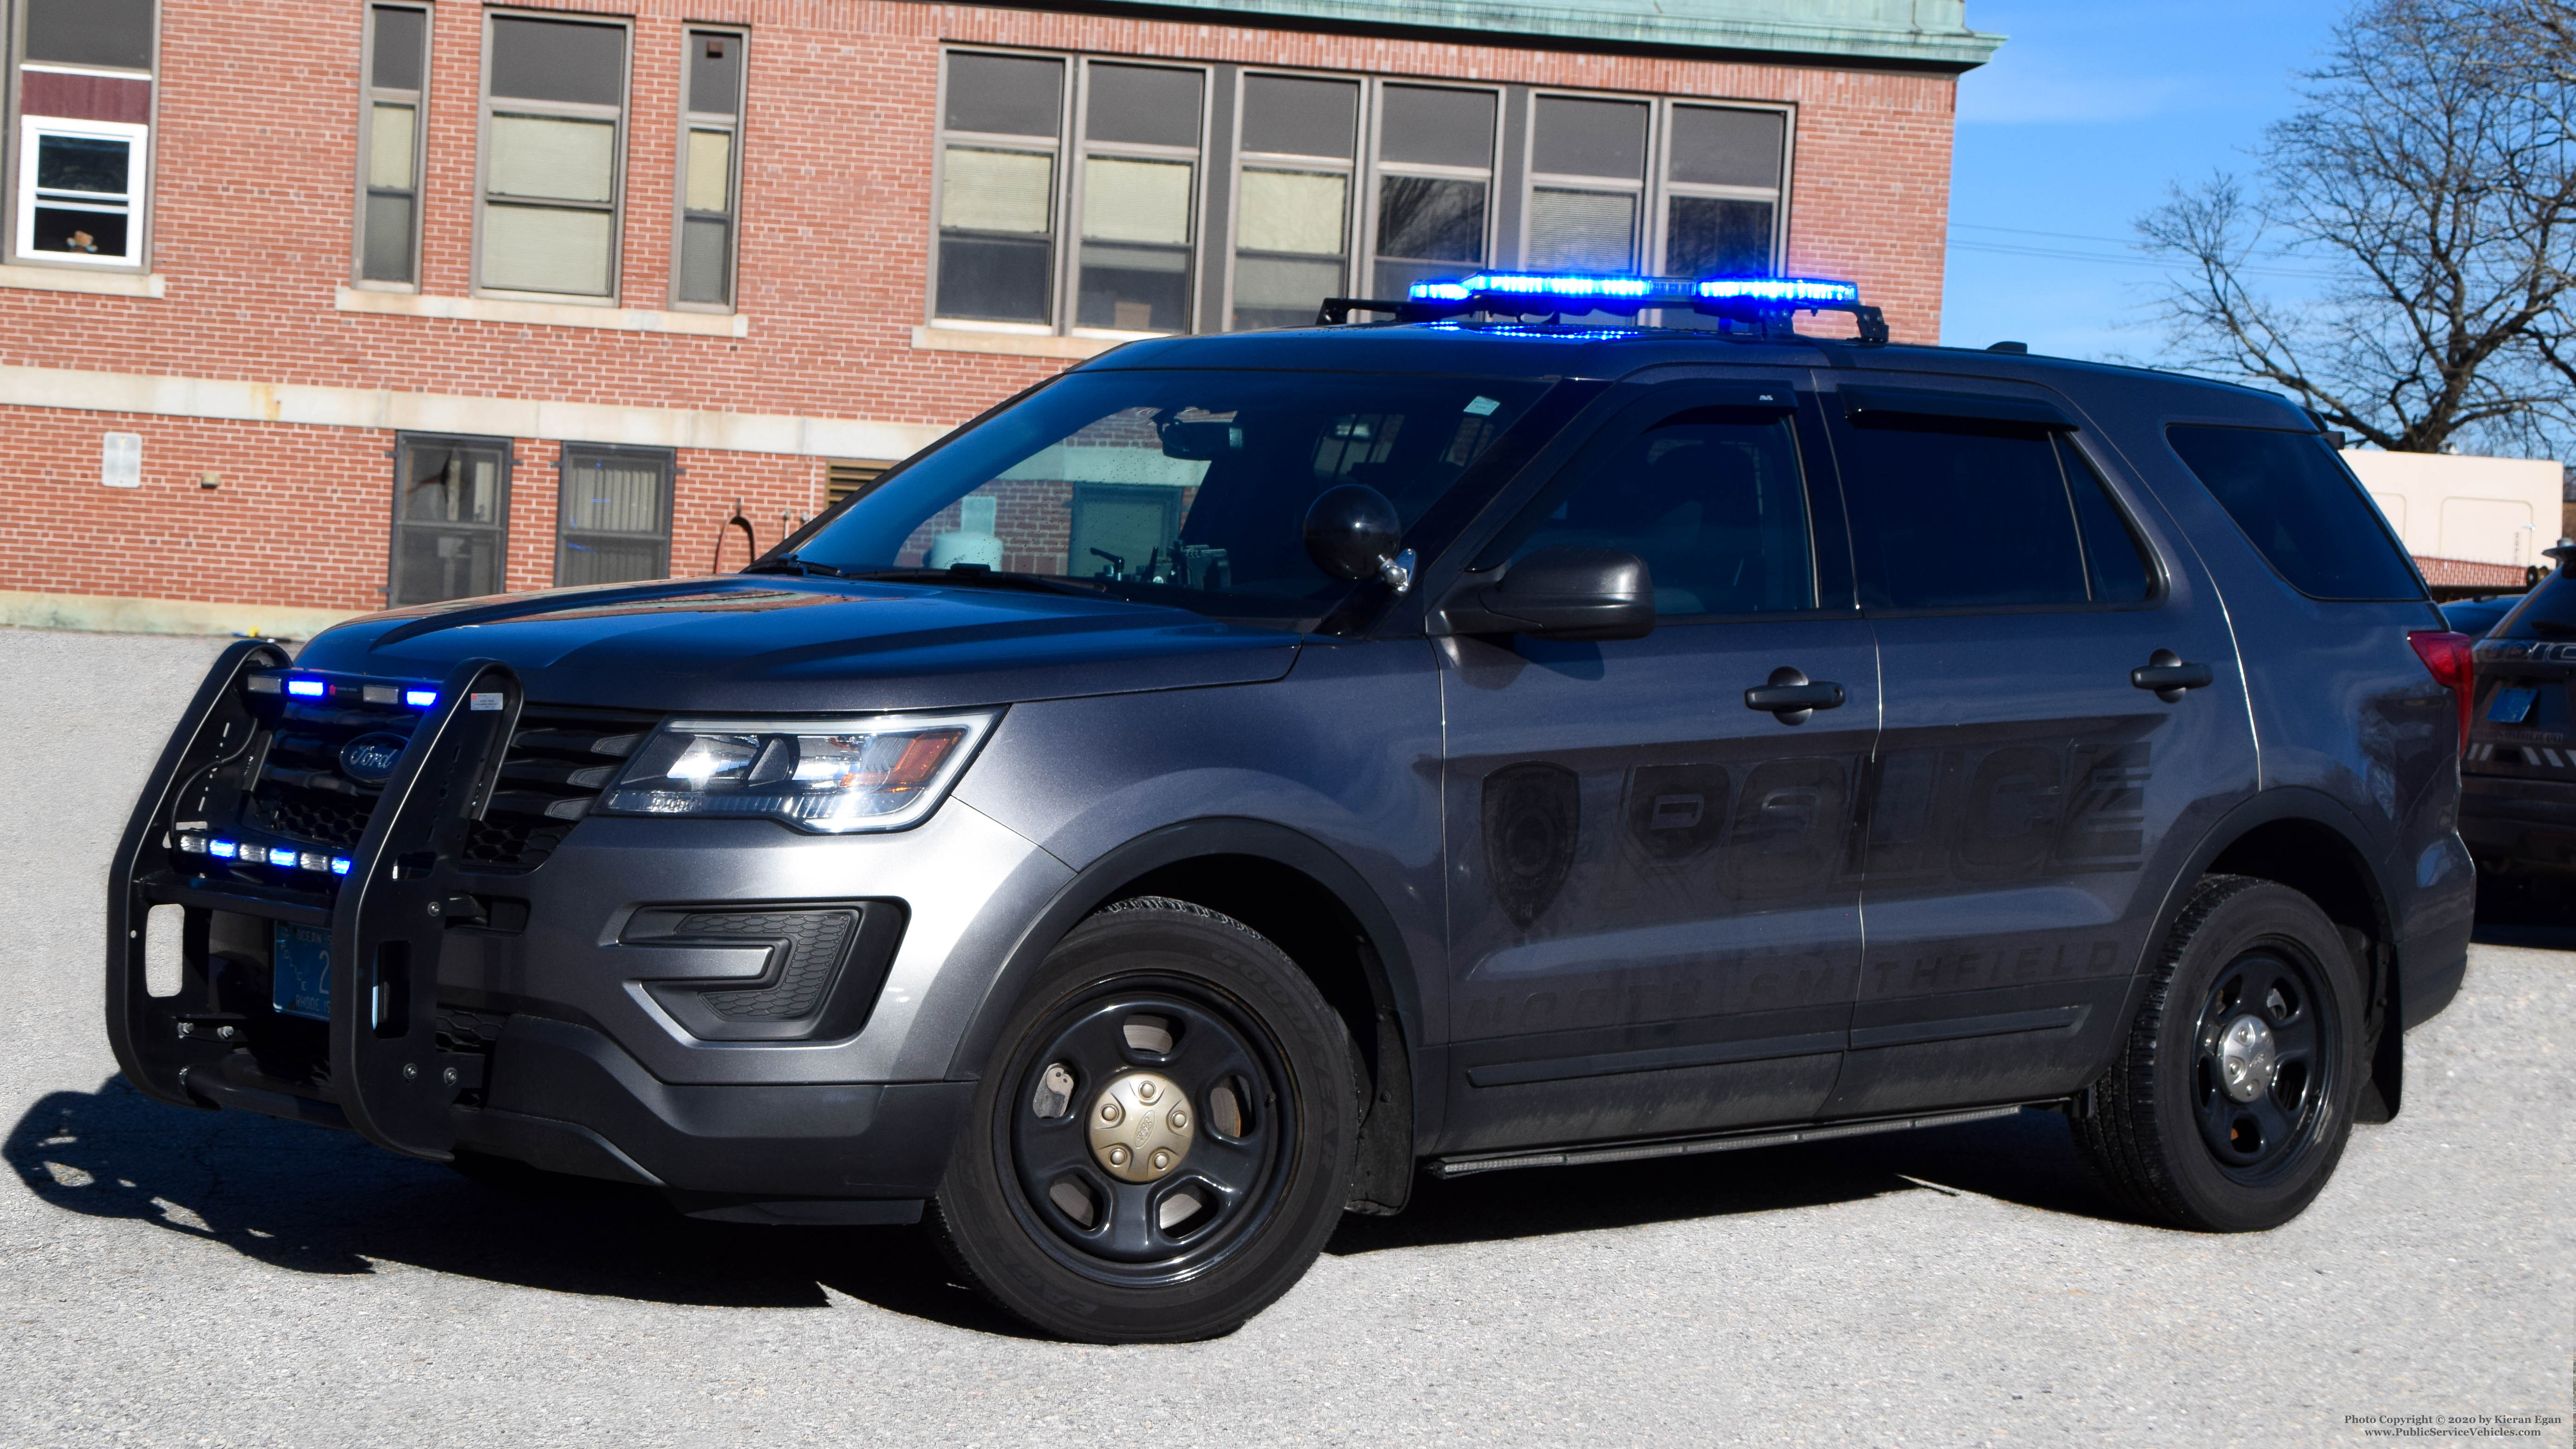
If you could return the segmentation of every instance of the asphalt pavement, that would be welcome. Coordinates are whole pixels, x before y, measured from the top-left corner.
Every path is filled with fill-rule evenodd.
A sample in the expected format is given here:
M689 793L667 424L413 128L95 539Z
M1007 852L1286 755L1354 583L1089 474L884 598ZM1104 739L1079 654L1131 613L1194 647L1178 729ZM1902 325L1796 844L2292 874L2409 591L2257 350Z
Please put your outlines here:
M1281 1303L1226 1340L1178 1347L1083 1348L1033 1338L948 1279L914 1230L761 1228L681 1220L649 1193L605 1185L490 1187L339 1134L239 1113L190 1113L144 1101L119 1082L99 1022L104 867L142 775L220 641L0 631L0 1158L0 1445L862 1445L1203 1446L1315 1444L2364 1445L2398 1419L2484 1441L2568 1446L2576 1332L2576 953L2576 932L2504 931L2476 950L2458 1003L2410 1037L2406 1109L2395 1124L2358 1129L2336 1180L2301 1219L2265 1235L2188 1235L2125 1222L2083 1185L2060 1118L2039 1113L1939 1131L1609 1168L1514 1172L1426 1186L1402 1218L1347 1220L1310 1276Z

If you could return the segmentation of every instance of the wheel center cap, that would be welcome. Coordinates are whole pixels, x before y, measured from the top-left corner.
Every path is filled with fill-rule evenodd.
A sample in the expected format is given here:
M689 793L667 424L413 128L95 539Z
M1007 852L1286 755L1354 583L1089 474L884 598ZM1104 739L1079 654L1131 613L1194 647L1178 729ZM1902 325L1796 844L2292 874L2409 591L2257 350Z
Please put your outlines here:
M1196 1112L1176 1083L1158 1073L1139 1071L1119 1076L1105 1085L1088 1113L1089 1142L1097 1162L1116 1179L1136 1183L1152 1182L1172 1172L1186 1156L1195 1135Z
M2255 1015L2240 1015L2227 1026L2221 1037L2218 1054L2223 1087L2229 1097L2238 1102L2251 1102L2271 1089L2276 1074L2275 1039L2268 1025Z

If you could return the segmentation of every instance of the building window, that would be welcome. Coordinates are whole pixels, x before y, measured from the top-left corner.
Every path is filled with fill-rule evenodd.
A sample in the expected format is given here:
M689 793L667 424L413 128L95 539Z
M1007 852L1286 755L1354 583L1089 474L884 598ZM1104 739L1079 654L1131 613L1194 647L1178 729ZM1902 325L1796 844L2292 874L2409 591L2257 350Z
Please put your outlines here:
M1199 70L1087 62L1080 188L1082 219L1075 323L1083 329L1131 333L1187 331L1193 294L1191 258L1205 74Z
M670 450L567 444L562 449L556 585L563 586L658 579L668 576L674 456Z
M679 303L729 308L733 303L746 38L740 33L692 30L686 43L684 132L682 136L678 257L674 272L674 300Z
M1524 264L1534 269L1621 272L1638 267L1644 206L1650 105L1645 102L1541 94L1532 107L1531 184L1527 208Z
M85 266L138 267L145 261L146 199L156 24L154 0L27 0L20 62L14 76L18 91L19 141L15 157L11 249L14 259Z
M862 496L872 490L891 464L885 462L856 460L833 460L827 463L826 486L826 508L836 506L849 496Z
M1498 96L1492 91L1389 84L1379 87L1372 296L1403 298L1414 282L1471 273L1487 261Z
M1769 275L1776 266L1783 171L1787 152L1787 116L1781 111L1674 103L1668 107L1668 142L1664 169L1665 211L1662 269L1668 276Z
M417 283L417 246L429 19L427 11L410 5L370 5L367 14L366 60L367 98L361 117L361 166L358 281L409 286Z
M504 587L510 448L508 440L408 435L398 438L388 603L397 607L499 593Z
M488 19L483 129L478 288L488 291L607 299L615 295L627 33L624 25L502 14Z
M1237 329L1305 325L1313 322L1322 299L1347 292L1356 131L1361 87L1357 81L1260 74L1245 75L1241 91L1230 326Z
M942 116L940 213L935 313L942 317L1046 327L1053 323L1058 142L1065 124L1065 64L1062 60L959 52L948 57Z

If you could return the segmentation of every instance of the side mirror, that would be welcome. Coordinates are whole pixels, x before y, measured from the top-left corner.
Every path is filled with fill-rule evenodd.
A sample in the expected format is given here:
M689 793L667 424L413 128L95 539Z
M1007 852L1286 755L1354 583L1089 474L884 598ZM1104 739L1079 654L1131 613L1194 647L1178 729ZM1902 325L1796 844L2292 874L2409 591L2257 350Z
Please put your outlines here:
M1507 565L1501 579L1469 584L1454 594L1442 611L1453 634L1521 634L1561 640L1613 640L1645 637L1656 625L1651 573L1643 558L1620 550L1556 545L1539 549Z
M1400 547L1401 520L1393 504L1379 491L1361 484L1342 484L1326 490L1315 499L1303 521L1303 542L1308 555L1320 570L1333 577L1356 581L1375 576L1384 580L1397 594L1405 593L1411 585L1414 562L1412 551Z

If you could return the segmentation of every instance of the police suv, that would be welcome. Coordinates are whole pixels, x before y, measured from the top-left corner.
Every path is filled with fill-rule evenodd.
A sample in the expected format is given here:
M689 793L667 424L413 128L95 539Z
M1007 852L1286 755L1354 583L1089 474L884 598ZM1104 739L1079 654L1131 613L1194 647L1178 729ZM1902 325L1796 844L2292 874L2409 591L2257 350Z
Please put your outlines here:
M2469 653L2310 416L2274 397L2174 376L1996 352L1899 345L1847 283L1531 275L1422 284L1402 303L1332 301L1315 329L1136 342L1009 399L732 575L486 598L367 615L288 653L267 640L233 645L190 704L133 813L110 883L107 1021L127 1079L170 1105L290 1116L461 1167L505 1161L653 1187L699 1217L789 1225L917 1222L1001 1305L1051 1333L1097 1341L1203 1338L1237 1326L1295 1283L1344 1212L1396 1213L1419 1177L1631 1160L2059 1110L2104 1187L2143 1219L2217 1232L2271 1228L2321 1191L2353 1125L2397 1111L2406 1030L2446 1005L2463 975L2474 871L2456 831ZM1797 310L1853 313L1856 341L1797 334Z

